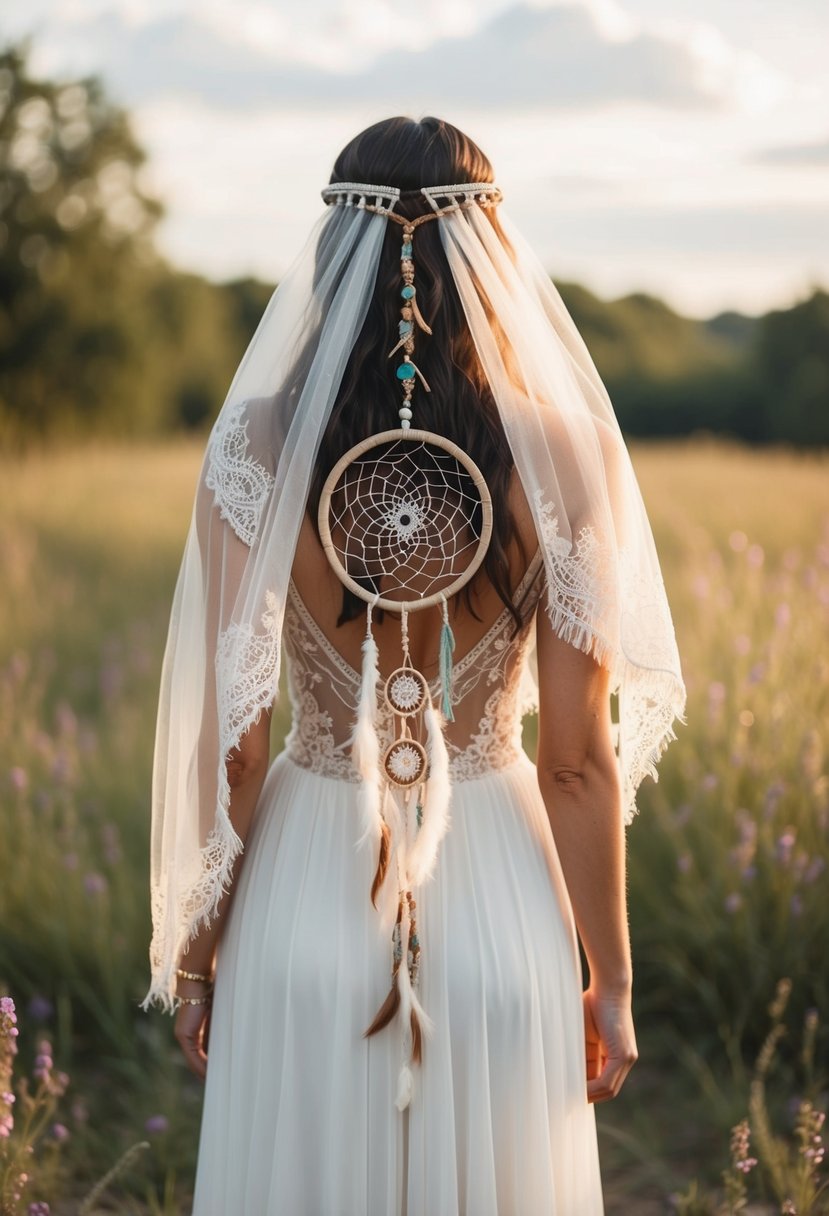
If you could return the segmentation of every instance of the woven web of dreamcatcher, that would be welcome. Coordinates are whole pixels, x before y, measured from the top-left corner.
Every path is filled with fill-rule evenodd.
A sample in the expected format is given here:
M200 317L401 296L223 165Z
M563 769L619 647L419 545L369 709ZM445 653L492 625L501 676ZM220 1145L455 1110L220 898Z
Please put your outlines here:
M453 453L431 441L399 440L358 455L343 467L330 493L327 510L332 550L345 572L359 587L363 599L378 594L414 609L457 588L458 580L465 581L481 558L485 486Z

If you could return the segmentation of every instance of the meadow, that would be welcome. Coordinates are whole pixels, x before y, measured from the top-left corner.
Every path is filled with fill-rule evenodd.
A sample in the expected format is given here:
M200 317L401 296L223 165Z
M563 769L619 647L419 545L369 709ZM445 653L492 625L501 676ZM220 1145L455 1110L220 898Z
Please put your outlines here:
M647 783L629 838L631 917L640 1059L619 1099L598 1111L609 1216L648 1216L669 1211L695 1216L742 1210L735 1187L749 1184L755 1212L827 1212L818 1111L826 1108L829 1007L829 885L829 779L826 756L829 709L829 457L697 442L635 446L634 459L661 553L688 685L687 722L663 761L658 785ZM148 805L155 699L170 600L188 520L201 450L192 442L159 446L95 446L4 460L0 466L0 798L0 990L16 1002L16 1075L33 1074L30 1179L1 1211L26 1213L34 1201L51 1202L51 1212L186 1213L196 1145L200 1092L173 1048L170 1019L137 1008L146 988ZM146 1142L84 1206L80 1198L134 1145ZM729 1143L730 1130L748 1115L757 1166L742 1142ZM16 1132L0 1141L0 1153L21 1136L26 1096L18 1099ZM273 724L277 744L287 725L282 711ZM0 1082L3 1078L3 1024L0 1013Z

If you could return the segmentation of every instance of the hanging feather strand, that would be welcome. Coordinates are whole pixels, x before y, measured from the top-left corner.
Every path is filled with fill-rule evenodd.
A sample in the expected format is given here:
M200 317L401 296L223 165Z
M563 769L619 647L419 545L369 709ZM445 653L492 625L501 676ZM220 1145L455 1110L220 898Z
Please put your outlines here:
M451 787L448 752L443 732L442 716L429 699L424 709L424 718L427 734L427 748L429 759L429 768L423 807L423 821L406 862L408 881L416 887L431 877L437 859L439 846L448 828Z
M378 662L378 651L371 627L372 605L369 604L367 612L367 632L362 647L362 675L360 697L356 722L352 738L351 756L361 780L358 796L358 803L361 831L356 847L360 848L369 840L378 840L382 856L384 845L388 849L388 828L383 819L381 811L380 745L377 734L377 689L380 677Z

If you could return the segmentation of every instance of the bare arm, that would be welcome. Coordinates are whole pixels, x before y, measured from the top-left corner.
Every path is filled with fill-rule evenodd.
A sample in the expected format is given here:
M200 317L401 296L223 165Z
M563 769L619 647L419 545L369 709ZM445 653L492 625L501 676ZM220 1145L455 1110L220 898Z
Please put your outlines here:
M227 763L227 773L231 791L230 814L235 830L245 843L268 768L270 713L264 713L245 735ZM207 1060L207 1038L209 1027L209 1005L181 1005L176 1015L175 1033L190 1068L201 1077L205 1077ZM190 941L187 951L179 960L179 967L193 974L212 975L216 949L233 896L233 885L243 856L239 857L235 867L230 890L223 896L217 913L208 928L202 930ZM208 989L203 983L178 977L177 992L180 997L203 998Z
M630 1009L632 977L625 890L625 842L617 764L611 738L607 671L591 657L556 637L541 606L538 615L539 713L538 778L590 972L590 985L584 996L589 1100L601 1101L615 1096L636 1059L636 1046Z

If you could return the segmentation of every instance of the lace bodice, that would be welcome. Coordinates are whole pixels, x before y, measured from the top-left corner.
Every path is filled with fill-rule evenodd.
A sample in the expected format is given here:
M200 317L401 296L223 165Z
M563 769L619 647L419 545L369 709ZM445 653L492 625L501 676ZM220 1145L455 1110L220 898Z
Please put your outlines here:
M512 764L521 753L521 724L523 715L535 706L526 667L533 640L534 609L543 586L541 553L536 553L515 593L514 603L525 602L525 625L516 633L513 615L505 608L477 644L454 664L452 702L455 721L446 723L446 739L450 760L450 774L453 781L471 780ZM354 782L360 780L350 759L350 744L360 689L360 674L349 665L325 636L291 582L286 610L284 636L288 667L288 685L292 708L292 727L284 748L294 763L327 777ZM380 697L378 731L382 745L388 745L395 736L392 713ZM429 684L433 701L440 704L439 679Z

